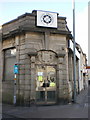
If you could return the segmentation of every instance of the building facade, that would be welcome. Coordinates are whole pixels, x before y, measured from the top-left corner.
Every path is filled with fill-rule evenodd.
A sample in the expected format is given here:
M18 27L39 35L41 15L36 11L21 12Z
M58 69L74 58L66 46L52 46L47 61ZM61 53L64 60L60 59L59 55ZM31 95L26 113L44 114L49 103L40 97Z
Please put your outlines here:
M1 64L0 62L1 70L0 75L2 80L2 84L3 102L10 103L12 104L15 103L22 105L41 104L50 104L63 103L72 101L73 97L73 52L70 47L70 39L72 42L72 36L67 26L66 18L65 17L61 17L56 13L49 12L45 11L37 11L35 10L31 12L33 13L26 13L11 21L7 23L2 25L2 39L0 42L0 49L1 59L0 57ZM83 88L80 89L79 82L79 59L81 59L77 57L76 61L77 73L77 91L81 91Z

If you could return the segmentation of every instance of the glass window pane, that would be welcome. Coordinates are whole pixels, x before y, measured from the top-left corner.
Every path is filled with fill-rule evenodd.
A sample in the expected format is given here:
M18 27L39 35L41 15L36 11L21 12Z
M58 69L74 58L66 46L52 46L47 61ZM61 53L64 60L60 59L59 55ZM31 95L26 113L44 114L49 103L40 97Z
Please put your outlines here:
M45 91L37 91L36 94L36 98L37 102L44 101L45 101Z
M47 91L47 101L55 101L55 91Z
M11 48L13 49L9 49L5 50L5 58L10 57L16 56L16 48Z
M16 62L16 49L14 48L15 49L11 49L5 50L5 67L4 71L5 69L4 76L4 80L13 80L14 78L14 65Z

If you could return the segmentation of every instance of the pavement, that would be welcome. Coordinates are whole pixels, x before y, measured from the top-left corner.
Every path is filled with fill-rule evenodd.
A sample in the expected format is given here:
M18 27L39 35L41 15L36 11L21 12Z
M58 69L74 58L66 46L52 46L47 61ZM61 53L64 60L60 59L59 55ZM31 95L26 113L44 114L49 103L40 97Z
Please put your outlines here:
M7 118L14 119L14 118L18 119L22 118L26 120L26 119L31 118L88 118L88 89L86 89L82 91L77 97L76 103L74 104L70 103L66 105L61 105L45 106L37 106L25 107L19 106L9 105L3 104L2 110L3 108L2 114L3 112L2 117L3 119L1 120L3 120Z
M86 89L81 91L79 95L78 93L76 100L76 103L80 105L88 104L88 97L89 93L88 95L90 87L90 85L88 89L87 87Z

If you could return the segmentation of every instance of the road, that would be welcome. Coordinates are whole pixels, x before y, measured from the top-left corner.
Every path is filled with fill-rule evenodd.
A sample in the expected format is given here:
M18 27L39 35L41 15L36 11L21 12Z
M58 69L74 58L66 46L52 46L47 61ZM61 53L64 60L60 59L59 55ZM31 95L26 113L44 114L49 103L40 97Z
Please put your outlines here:
M36 107L38 106L26 107L17 106L15 107L16 106L7 105L3 105L3 118L13 118L11 119L18 118L22 118L26 120L29 118L29 119L32 118L88 118L88 108L89 104L88 106L88 97L90 98L90 85L88 90L84 90L77 98L77 102L79 102L75 104L61 105L45 106L40 106ZM90 110L90 108L89 106L89 110Z

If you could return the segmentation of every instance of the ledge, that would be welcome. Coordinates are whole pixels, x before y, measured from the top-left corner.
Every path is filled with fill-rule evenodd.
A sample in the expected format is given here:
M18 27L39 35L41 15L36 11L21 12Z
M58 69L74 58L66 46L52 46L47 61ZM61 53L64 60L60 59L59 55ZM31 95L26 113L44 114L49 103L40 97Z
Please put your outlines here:
M71 35L70 31L66 31L55 29L46 28L36 27L28 27L20 26L20 27L14 30L9 32L10 33L4 34L2 34L2 38L3 40L16 35L25 33L26 32L37 32L42 33L49 32L55 34L69 35L68 36L69 37L71 38L70 34Z

